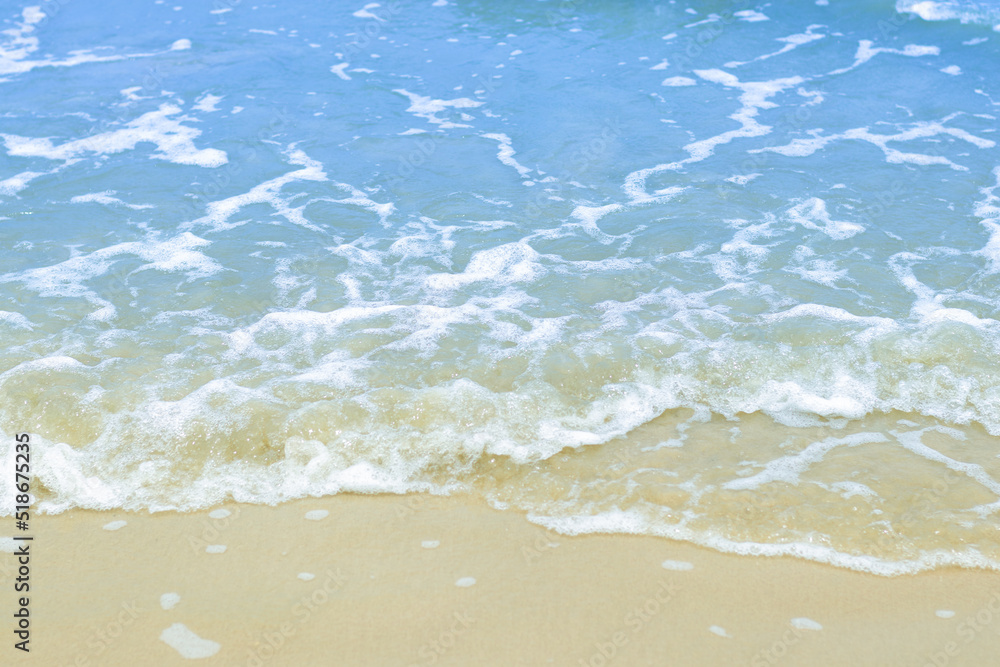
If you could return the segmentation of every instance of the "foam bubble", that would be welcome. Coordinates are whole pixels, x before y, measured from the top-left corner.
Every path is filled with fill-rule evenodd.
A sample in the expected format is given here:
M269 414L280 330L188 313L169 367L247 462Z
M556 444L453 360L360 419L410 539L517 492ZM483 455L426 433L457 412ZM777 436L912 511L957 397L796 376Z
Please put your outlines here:
M688 571L693 569L695 567L692 563L684 561L669 560L665 560L660 564L664 569L676 571Z
M218 554L225 553L227 549L227 545L209 545L205 547L205 552L211 554Z
M224 519L230 516L231 512L226 509L221 508L211 511L208 516L213 519Z
M297 578L303 581L310 581L315 579L315 575L311 573L303 572L297 575Z
M178 652L185 659L199 659L211 657L217 653L221 647L219 643L201 638L182 623L175 623L163 631L159 639Z
M822 630L822 625L806 617L799 617L791 619L790 624L795 628L816 631Z
M354 11L352 15L358 18L371 18L380 21L386 20L369 10L380 7L380 3L368 3L361 9Z
M435 549L440 545L440 541L434 540L427 540L421 542L422 548L427 549Z
M187 50L191 49L191 41L185 38L183 39L179 39L172 43L170 47L169 47L171 51Z
M476 584L476 579L472 577L464 577L456 580L455 585L458 587L470 587Z
M741 10L733 13L733 15L739 17L740 21L752 22L769 21L769 17L755 10Z
M484 103L467 98L460 98L449 100L438 99L413 93L403 89L394 89L393 92L406 96L411 103L407 111L436 125L442 129L472 127L466 124L455 123L439 117L438 114L449 110L468 109L480 107Z
M714 634L721 637L727 638L731 638L731 636L725 629L720 626L713 625L709 627L709 631Z
M305 519L312 521L319 521L329 516L329 511L325 510L312 510L305 513Z
M955 612L951 610L946 610L943 609L935 611L935 615L939 618L946 619L952 618L955 616Z
M163 610L169 610L174 608L179 603L181 598L179 594L175 593L163 593L160 598L160 605Z
M344 80L351 80L351 77L344 71L351 64L348 62L343 62L336 65L330 66L330 71L335 74L340 78Z
M127 522L123 520L118 520L107 523L103 527L103 529L109 531L116 531L126 526Z

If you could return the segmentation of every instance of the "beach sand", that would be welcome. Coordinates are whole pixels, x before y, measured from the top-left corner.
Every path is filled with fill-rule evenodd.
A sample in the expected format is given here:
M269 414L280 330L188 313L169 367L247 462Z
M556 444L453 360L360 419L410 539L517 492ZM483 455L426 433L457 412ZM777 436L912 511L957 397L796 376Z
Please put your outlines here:
M515 512L499 512L470 497L344 495L291 502L277 507L236 505L195 513L74 512L32 518L30 655L14 650L11 613L5 613L3 665L294 665L807 665L996 665L1000 657L1000 573L954 569L889 579L794 559L734 556L660 538L600 535L569 537L552 534ZM13 609L13 555L0 554L4 610Z

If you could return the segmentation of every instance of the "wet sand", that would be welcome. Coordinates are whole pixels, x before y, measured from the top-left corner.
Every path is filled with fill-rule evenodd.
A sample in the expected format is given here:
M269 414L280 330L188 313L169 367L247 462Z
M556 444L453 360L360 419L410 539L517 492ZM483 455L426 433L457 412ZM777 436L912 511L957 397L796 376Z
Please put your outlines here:
M213 512L146 514L78 511L34 518L31 548L30 655L14 650L13 620L7 611L1 663L84 667L92 665L438 665L698 665L913 665L995 665L1000 655L1000 573L952 569L890 579L793 559L733 556L659 538L627 536L562 536L549 533L516 512L500 512L465 497L343 495L272 506L228 505ZM14 609L14 556L0 552L3 610Z

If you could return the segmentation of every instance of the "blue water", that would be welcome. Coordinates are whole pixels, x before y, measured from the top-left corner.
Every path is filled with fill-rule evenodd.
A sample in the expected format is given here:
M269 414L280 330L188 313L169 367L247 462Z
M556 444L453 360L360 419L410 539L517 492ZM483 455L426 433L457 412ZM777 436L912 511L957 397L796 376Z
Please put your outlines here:
M268 503L340 492L472 492L559 530L653 533L741 553L795 555L887 574L952 564L1000 569L1000 149L1000 5L993 2L676 3L407 1L393 2L196 3L53 0L39 5L0 4L0 448L10 460L14 432L34 433L41 508L195 509L232 499Z

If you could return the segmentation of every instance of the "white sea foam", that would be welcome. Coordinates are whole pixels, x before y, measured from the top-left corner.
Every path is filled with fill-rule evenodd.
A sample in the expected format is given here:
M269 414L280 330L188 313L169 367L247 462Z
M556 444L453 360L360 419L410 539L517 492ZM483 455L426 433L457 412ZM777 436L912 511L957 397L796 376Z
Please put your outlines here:
M248 192L208 203L205 216L181 225L181 229L204 227L211 232L221 232L246 224L247 220L229 222L241 209L256 204L267 204L274 208L276 214L294 224L313 231L322 232L323 228L309 220L304 213L304 206L293 206L293 195L283 196L281 191L287 186L298 181L311 182L328 182L334 187L346 192L348 196L341 198L318 196L311 201L323 201L360 207L375 213L383 224L394 209L393 203L376 203L364 192L349 184L331 182L320 162L311 158L300 149L290 147L284 153L289 164L301 166L301 168L268 180L255 186Z
M512 243L481 251L473 255L463 272L456 274L434 274L426 278L428 287L435 290L456 289L463 286L479 282L488 281L492 284L509 284L534 280L542 274L542 267L537 263L538 253L525 243Z
M741 21L752 22L766 21L770 19L765 15L755 10L742 10L734 12L734 16L738 17Z
M889 441L885 435L877 433L864 433L841 438L831 437L819 442L814 442L797 454L789 455L769 462L761 472L749 477L732 480L723 484L723 488L731 490L739 490L754 489L766 484L778 481L794 484L798 483L800 475L811 466L820 461L832 449L842 446L855 446L868 443ZM818 401L814 396L813 401Z
M187 232L170 239L162 240L155 235L142 242L128 242L102 248L88 254L81 254L54 265L0 275L0 283L18 282L41 296L58 296L83 297L99 308L89 316L94 319L105 321L115 316L117 309L85 285L87 281L107 273L121 259L131 257L144 261L134 272L151 270L163 272L184 274L190 280L203 278L221 271L222 267L199 250L210 243Z
M353 16L360 18L371 18L380 21L386 20L369 10L381 7L380 3L368 3L363 8L353 12Z
M872 40L861 40L854 57L854 63L848 67L830 71L830 75L842 74L857 68L866 63L879 54L884 53L901 55L911 57L936 56L940 54L940 48L936 46L906 45L902 50L886 47L873 47Z
M153 205L129 204L118 198L111 196L117 193L114 191L107 191L99 193L92 193L71 197L71 203L98 203L106 205L114 205L123 206L135 210L143 210L155 208Z
M16 235L4 252L0 414L33 427L40 509L210 510L230 501L275 503L348 491L496 493L495 503L558 518L634 509L634 523L606 524L749 552L776 551L875 570L1000 561L978 534L1000 509L986 433L1000 434L994 280L1000 261L999 173L991 174L996 99L976 81L975 58L994 46L953 31L922 29L924 48L863 28L852 15L809 5L791 14L758 7L727 27L705 13L638 59L612 53L589 32L552 32L600 58L582 84L555 62L554 81L517 77L526 95L494 94L469 78L487 43L509 72L546 54L525 35L443 34L451 40L414 41L401 22L369 44L236 91L240 78L190 85L115 79L77 96L80 72L59 72L67 99L6 114L0 226ZM60 26L19 10L0 41L17 63L60 61ZM959 481L912 530L901 529L895 487L946 476ZM261 5L252 34L284 52L317 56L292 15ZM888 80L908 81L922 72L947 88L961 115L915 94L844 105ZM248 34L245 26L156 53L158 63L184 69ZM587 141L607 114L599 87L611 81L634 131L607 142ZM188 137L174 148L116 133L163 102L175 108L149 135ZM371 50L384 51L379 74L407 80L340 106L332 92L372 83ZM891 530L900 536L883 560L864 562L866 539ZM684 50L699 31L723 28L692 70ZM16 87L44 95L52 70L9 74ZM536 111L555 98L580 102L571 120ZM220 169L196 169L200 149L230 151ZM376 17L351 17L363 0L337 18L358 29L383 25ZM942 430L897 437L932 424L963 428L966 441ZM117 40L85 55L125 58ZM828 86L824 72L856 61L856 67ZM190 159L178 165L142 159L171 152ZM157 179L128 180L138 159ZM268 114L314 89L305 106ZM743 70L725 70L723 60L757 60ZM682 101L692 96L709 101L695 113ZM496 464L510 482L490 486ZM0 480L0 499L9 504L10 480ZM890 193L897 175L914 186ZM449 22L449 9L424 18ZM896 478L878 478L887 460ZM878 432L887 440L850 442ZM747 507L752 520L730 524ZM407 159L435 152L426 165Z
M806 617L799 617L791 619L790 624L795 628L816 631L822 630L822 625Z
M0 181L0 195L7 196L15 195L28 187L29 183L36 178L55 172L47 172L25 171Z
M661 565L664 569L676 571L688 571L693 569L695 567L690 562L670 560L666 560L661 563Z
M160 598L160 605L163 610L172 610L180 602L181 598L179 594L175 593L163 593Z
M1000 192L1000 166L993 168L994 184L980 189L983 198L974 204L973 212L976 217L980 218L980 222L989 236L983 247L974 253L985 258L989 263L988 269L990 273L1000 273Z
M103 527L103 529L109 531L116 531L126 526L127 522L123 520L118 520L107 523Z
M763 136L770 132L771 127L763 125L756 120L760 110L773 108L777 105L768 99L789 88L804 82L800 76L757 82L742 82L735 75L716 69L709 70L695 70L695 74L704 80L743 91L740 96L741 108L729 116L741 124L739 129L731 130L709 138L687 144L683 149L690 154L686 159L632 172L627 176L624 188L634 199L650 196L646 193L646 181L650 176L666 171L678 170L688 164L702 161L712 156L717 148L738 138Z
M941 122L916 122L909 129L890 135L875 134L867 128L854 128L843 133L822 136L819 131L811 131L812 139L796 139L784 146L753 149L747 152L756 153L768 151L792 157L805 157L811 155L832 142L844 140L859 140L873 144L882 150L888 163L926 165L940 164L948 166L954 170L967 171L967 167L955 163L943 155L928 155L916 153L905 153L890 146L889 142L902 142L922 140L939 135L948 135L969 143L981 149L994 148L996 142L972 134L962 129L947 126Z
M407 111L418 117L423 118L442 129L457 128L466 128L472 126L462 123L455 123L439 117L438 114L451 110L479 108L484 103L467 98L459 98L450 100L436 99L410 92L404 89L393 89L397 93L405 96L411 101Z
M219 643L201 638L182 623L175 623L162 631L159 639L177 651L184 659L198 659L207 658L217 654L221 647Z
M871 555L860 555L841 552L829 547L809 542L766 543L737 541L723 537L711 531L694 530L684 525L655 525L636 511L614 510L586 516L556 517L528 514L529 520L562 534L573 535L596 533L652 534L673 539L692 542L721 552L755 556L791 556L884 576L895 576L920 572L942 567L980 568L1000 572L1000 563L992 561L975 549L957 550L930 550L913 559L892 560Z
M498 133L482 134L483 137L497 142L499 150L498 155L500 162L515 169L523 179L533 170L522 165L514 159L515 152L511 144L511 140L506 134Z
M217 105L224 97L206 93L195 101L196 103L193 108L207 113L218 111Z
M835 221L831 219L826 207L825 201L815 197L793 207L788 211L788 215L791 220L809 229L820 230L832 239L841 240L850 238L864 231L864 227L859 224L846 221Z
M895 7L897 12L908 13L918 16L925 21L935 21L958 20L962 23L974 23L995 26L1000 24L1000 8L988 3L978 2L971 2L967 0L897 0Z
M351 80L351 77L345 72L346 68L350 66L350 63L346 61L330 67L330 71L335 74L340 78L344 80Z
M736 175L729 177L725 179L727 182L731 182L738 185L745 185L751 181L761 176L761 173L751 173L753 174L740 175Z
M815 33L812 30L824 27L819 25L809 25L804 33L800 33L778 38L776 41L783 42L785 45L777 51L772 52L756 57L749 61L736 61L728 62L724 65L728 68L738 67L750 63L765 60L777 56L782 55L799 47L824 38L825 34ZM767 20L765 16L764 19L756 19L759 20Z
M175 163L205 167L217 167L228 163L225 151L210 148L200 149L195 147L194 140L201 135L201 130L182 124L187 116L173 117L181 113L181 108L171 104L162 104L157 111L151 111L129 122L122 128L55 145L47 138L33 138L7 134L0 134L9 155L21 157L41 157L52 160L71 161L87 154L108 155L136 149L137 145L144 143L152 143L158 148L150 157Z
M20 313L5 311L0 311L0 323L12 328L28 330L35 329L30 320Z

